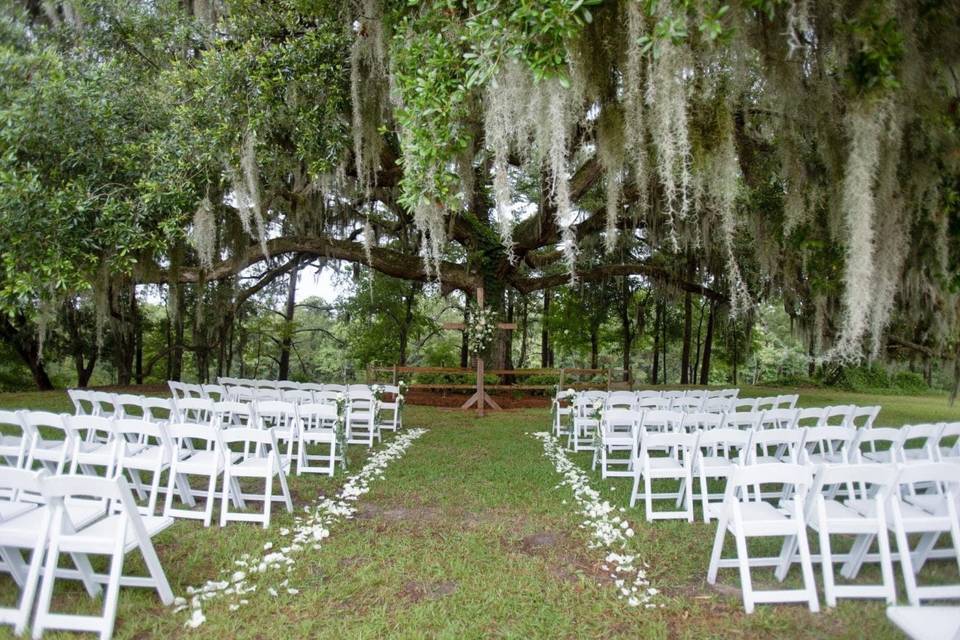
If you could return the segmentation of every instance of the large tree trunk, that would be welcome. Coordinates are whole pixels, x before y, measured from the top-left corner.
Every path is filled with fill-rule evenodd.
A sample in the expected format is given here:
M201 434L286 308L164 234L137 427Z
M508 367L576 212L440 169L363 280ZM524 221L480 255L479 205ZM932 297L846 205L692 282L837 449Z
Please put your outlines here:
M632 293L630 290L628 279L624 277L621 284L620 316L622 335L622 350L623 382L631 382L631 355L633 340L632 326L630 312L630 304L632 297Z
M528 331L529 312L528 305L528 298L526 294L521 295L522 302L521 323L521 341L519 358L516 366L519 368L525 368L528 352L528 342L529 338Z
M599 326L591 326L590 329L591 357L590 363L590 368L595 369L599 368L598 358L599 344Z
M171 311L170 316L170 323L171 327L168 338L169 359L168 380L178 381L182 379L183 362L184 326L185 296L182 284L171 285L169 293L171 297L170 304Z
M83 330L85 322L88 326L90 318L83 318L80 300L72 300L65 304L62 320L67 333L70 350L77 376L77 386L81 388L87 388L99 355L99 349L95 335L89 335L85 338Z
M461 332L460 359L460 368L468 368L469 364L470 364L468 339L466 330ZM469 322L469 307L465 305L463 313L463 323L466 327Z
M549 332L547 324L547 319L549 315L552 293L550 289L543 290L543 307L541 321L541 367L544 368L552 367L553 363L552 352L550 345Z
M684 315L683 338L681 357L681 384L689 384L691 381L691 369L690 364L692 333L692 315L693 311L692 298L692 294L687 290L684 299ZM693 282L696 276L696 263L692 252L687 255L687 275L688 281Z
M294 259L290 270L288 287L284 315L284 328L280 348L278 376L278 380L289 380L290 359L293 340L293 329L296 306L296 286L302 257L298 255Z
M121 386L127 386L131 384L133 379L133 367L136 349L135 342L135 319L137 312L135 287L131 284L125 283L112 283L110 287L110 293L108 297L111 307L110 311L113 342L113 361L117 378L117 384Z
M17 314L15 324L6 314L0 314L0 335L14 350L30 371L36 388L41 391L52 390L54 387L46 371L41 357L39 341L35 330L21 314Z
M700 374L700 385L708 385L709 381L713 339L714 335L714 330L716 307L716 303L711 303L710 308L706 335L704 340L703 353Z
M650 381L653 386L659 384L659 368L660 346L661 325L663 321L662 313L663 309L658 299L655 303L654 333L653 352Z
M666 300L662 298L661 303L663 307L662 316L662 337L661 341L662 353L662 365L663 369L662 382L664 385L668 384L667 354L668 338L667 331L668 317L666 307Z
M135 361L134 362L134 376L136 384L142 385L144 380L143 359L143 318L138 307L135 307L134 316ZM135 295L132 301L136 302Z

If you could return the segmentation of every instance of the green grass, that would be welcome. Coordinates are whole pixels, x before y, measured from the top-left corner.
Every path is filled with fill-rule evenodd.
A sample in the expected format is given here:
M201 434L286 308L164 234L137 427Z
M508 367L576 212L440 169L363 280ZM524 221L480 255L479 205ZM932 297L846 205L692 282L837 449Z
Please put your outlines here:
M812 615L804 607L761 605L751 617L743 614L736 571L721 570L719 587L707 586L705 578L714 525L660 522L648 526L639 507L625 513L638 534L631 540L632 550L649 564L648 574L665 607L632 609L619 599L601 567L604 553L590 550L569 490L555 488L559 478L542 454L541 444L524 432L546 430L549 418L545 409L497 413L478 420L472 413L412 406L406 408L405 424L430 428L360 501L360 517L337 524L321 550L306 553L288 577L300 594L270 597L265 590L280 579L264 579L248 605L232 613L224 600L210 602L204 609L208 619L197 631L183 628L186 617L163 607L151 591L128 589L122 590L115 637L264 638L406 638L705 637L896 638L879 603L841 601L839 608ZM292 517L278 512L270 531L245 522L204 529L200 522L180 520L154 541L176 595L186 595L186 587L219 578L243 552L258 552ZM884 405L878 425L960 418L941 396L868 396L815 389L802 392L803 404L851 403ZM0 394L0 407L70 410L64 393ZM344 475L331 478L292 478L291 485L298 506L336 491ZM74 583L58 583L56 601L60 606L90 611L97 606ZM614 504L626 506L630 487L627 479L601 481L595 473L592 483ZM0 602L7 606L17 593L10 580L0 577ZM362 466L363 449L351 449L351 471ZM577 461L588 468L589 454L578 454ZM141 568L131 555L127 570ZM11 636L9 628L0 627L0 637Z

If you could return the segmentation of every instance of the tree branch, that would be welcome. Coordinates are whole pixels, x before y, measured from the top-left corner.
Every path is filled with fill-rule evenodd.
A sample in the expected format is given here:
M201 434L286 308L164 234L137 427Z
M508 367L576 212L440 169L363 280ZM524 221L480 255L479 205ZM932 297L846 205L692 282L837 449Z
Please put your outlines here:
M628 263L600 266L577 273L577 278L582 281L591 282L600 281L613 276L644 275L652 279L664 282L681 290L690 292L722 303L727 301L727 297L723 294L707 287L680 279L665 269L644 263ZM510 282L520 293L527 293L563 285L569 281L569 273L559 273L546 276L531 278L513 278Z

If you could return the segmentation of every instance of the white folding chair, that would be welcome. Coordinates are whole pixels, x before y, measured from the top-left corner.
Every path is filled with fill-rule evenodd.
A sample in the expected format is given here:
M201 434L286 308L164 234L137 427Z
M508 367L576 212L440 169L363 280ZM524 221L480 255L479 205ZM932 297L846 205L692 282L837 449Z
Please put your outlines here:
M357 394L349 396L346 405L346 435L348 444L363 444L371 448L381 438L377 422L377 400L368 392L362 395Z
M74 448L73 437L73 432L68 429L64 421L64 415L41 411L24 411L19 413L25 427L33 436L27 458L26 468L32 469L37 462L53 474L63 473L69 462L69 457ZM60 438L49 437L54 433L61 434Z
M170 468L173 456L179 454L169 437L165 424L141 420L121 419L114 421L113 425L117 444L117 458L116 475L121 476L125 472L129 475L136 493L146 504L139 507L144 515L153 516L156 511L156 506L161 484L161 475ZM141 473L149 473L151 477L150 484L146 485L141 478ZM181 492L181 499L192 504L192 497L189 493Z
M638 397L635 403L635 409L641 411L653 409L656 410L670 410L671 400L658 395L656 396L638 396Z
M226 387L221 384L201 384L201 389L204 398L207 398L215 402L223 401L227 399L227 392Z
M175 410L172 398L163 398L144 396L141 402L144 414L146 420L153 422L170 422L175 420Z
M178 381L169 381L167 383L171 393L171 396L175 399L188 397L185 386L184 384Z
M575 397L573 408L572 431L567 445L575 451L593 451L595 444L595 440L599 426L599 415L605 399L583 393Z
M311 383L301 383L301 389L304 390L314 392L314 393L323 391L323 385L318 383Z
M799 416L799 410L793 409L770 409L764 410L756 409L762 414L757 428L758 430L775 429L792 429L796 427L796 423Z
M605 406L605 410L616 409L631 411L635 409L636 401L636 396L633 392L627 391L613 391L607 395Z
M857 435L855 431L846 426L820 426L805 429L804 440L804 447L806 451L806 460L814 465L829 464L849 464L851 447Z
M742 430L750 432L758 429L763 416L763 412L745 411L731 411L724 414L723 422L724 427Z
M694 455L692 473L699 478L701 503L704 521L709 523L711 500L717 498L722 499L724 494L710 494L708 480L721 478L725 480L730 478L748 449L752 432L733 428L719 428L700 433Z
M778 395L774 400L775 404L773 408L781 408L794 409L799 399L799 395L795 394Z
M866 407L855 406L848 419L848 425L852 428L864 428L869 429L873 427L881 409L881 406L864 406Z
M387 429L395 432L402 428L402 408L400 398L400 390L398 386L394 385L385 385L382 390L383 395L380 400L378 406L379 409L377 418L379 430ZM389 396L391 400L384 400L384 396Z
M918 585L918 575L928 559L934 557L947 557L952 559L960 570L960 518L957 511L957 503L960 487L960 466L950 463L938 462L926 463L917 461L913 464L902 466L897 479L902 491L894 491L890 500L891 510L890 523L895 533L908 599L911 605L919 606L923 600L960 599L960 583L929 585ZM921 485L934 485L938 490L921 496L902 497L903 487L912 488ZM949 534L951 547L943 549L933 549L943 533ZM911 549L908 536L920 535L916 548Z
M906 425L901 428L900 461L904 463L923 463L938 461L938 443L942 427L942 423L926 423L922 424Z
M719 521L713 546L707 579L708 584L715 584L719 568L739 568L745 612L753 613L756 603L791 602L806 602L813 613L819 610L819 604L806 532L804 509L805 498L812 483L812 473L809 467L793 464L775 463L738 467L728 481L723 503L711 509ZM799 554L804 588L794 589L760 590L754 589L751 576L751 567L773 566L778 567L791 560L794 548ZM770 484L791 487L792 500L783 507L779 508L758 498L751 501L749 487ZM784 543L779 557L750 557L747 541L753 537L784 537ZM733 535L736 547L736 558L725 559L721 556L727 532Z
M688 413L683 415L681 424L676 428L691 433L710 430L719 428L723 426L724 418L724 414L701 411Z
M268 387L257 387L253 393L253 401L281 401L282 393L279 389Z
M74 406L76 415L94 415L96 411L96 406L90 397L90 391L85 389L67 389L68 396Z
M732 399L727 397L717 396L719 397L708 397L703 403L701 409L702 412L717 414L723 414L730 410L731 402Z
M835 405L825 407L822 426L848 426L856 408L854 405Z
M215 400L207 398L201 398L190 397L186 398L174 399L174 404L176 416L175 421L181 423L187 423L205 425L209 425L213 423L213 417Z
M335 393L340 393L347 394L347 389L346 385L338 384L324 384L322 390L325 392Z
M25 423L17 412L5 410L0 410L0 460L8 466L20 468L26 465L33 438L33 433L31 427Z
M69 456L69 474L76 474L79 470L88 475L101 475L96 472L97 468L103 468L103 476L110 477L115 473L118 452L113 419L100 416L74 415L64 417L65 425L72 434L73 448Z
M254 401L255 397L256 389L250 386L240 385L236 386L228 387L228 400L236 402L242 402L249 403Z
M175 448L180 454L172 456L163 511L164 516L198 519L202 520L206 528L210 526L216 495L217 482L224 469L226 454L237 460L244 454L231 452L224 446L219 437L220 431L216 426L188 423L170 424L166 428ZM204 508L202 512L186 508L174 508L173 503L175 485L178 481L180 489L194 498L198 495L189 484L189 476L201 476L207 479L207 491L198 493L205 498ZM224 493L233 490L238 492L240 488L224 486ZM186 506L195 506L195 500L190 500ZM186 446L187 440L194 441L191 447ZM201 441L204 446L197 446Z
M757 411L756 407L758 398L735 398L731 403L729 407L729 411L734 412L753 412Z
M342 452L338 452L338 448L336 428L339 419L336 405L311 403L301 405L298 409L301 427L298 454L297 475L304 473L323 473L334 476L337 461L343 461ZM322 453L309 453L309 447L319 447ZM313 465L312 462L318 462L326 464ZM322 452L325 447L326 453Z
M899 428L872 428L862 427L857 431L857 435L850 447L850 461L859 464L875 463L888 464L899 462L901 458L900 451L903 433Z
M776 396L770 397L759 397L754 399L754 403L752 409L754 411L767 411L776 409L778 404L778 400Z
M245 500L263 501L263 513L254 513L231 511L229 507L229 490L222 493L220 520L221 527L231 520L261 522L264 528L269 528L272 502L277 498L283 501L288 512L293 512L293 507L288 488L275 431L267 429L234 428L222 431L220 437L225 447L229 449L231 444L243 446L244 450L252 452L238 459L229 456L225 456L224 487L230 487L235 480L250 478L264 480L264 490L262 494L241 493L236 498L241 508L245 508ZM282 495L275 498L273 494L273 483L274 477L278 478Z
M825 596L828 606L836 606L838 597L849 598L881 598L891 605L896 602L896 594L888 527L887 504L896 481L897 470L894 466L872 465L828 465L818 469L807 506L807 524L818 532ZM836 584L834 563L843 561L841 576L851 580L856 578L874 540L877 541L881 574L881 584ZM833 555L831 535L857 536L848 554ZM837 486L858 486L855 496L843 501L833 498Z
M639 434L639 452L633 463L633 485L630 500L631 508L641 496L645 502L645 513L647 521L651 522L655 519L685 519L692 523L694 519L692 492L692 459L698 435L679 432L650 432L641 428ZM677 492L662 492L654 493L652 483L656 480L674 480L680 482ZM653 500L672 499L678 506L682 503L685 509L678 511L654 511ZM641 477L644 483L644 492L640 493L639 488ZM657 456L652 454L665 450L665 455Z
M954 422L950 423L943 423L937 439L936 445L938 460L949 462L960 463L960 422Z
M43 494L52 507L49 543L33 626L33 638L39 639L47 629L97 632L103 640L112 636L121 585L156 589L163 605L172 605L174 597L150 538L172 525L172 517L141 516L123 478L106 479L83 476L46 477L42 483ZM60 553L68 553L75 556L101 555L110 556L109 574L104 576L90 575L86 576L106 583L102 616L92 616L51 612L51 604ZM100 519L84 527L72 522L70 509L65 504L80 497L107 501L115 505ZM138 549L148 569L149 576L124 576L123 571L125 555ZM81 573L87 573L88 567L78 567Z
M34 503L18 501L14 503L0 502L0 569L8 572L20 591L15 607L0 607L0 624L13 624L16 635L20 635L24 632L31 613L40 576L50 523L50 511ZM9 467L0 467L0 493L11 495L26 493L39 496L42 490L42 481L47 475L46 470L34 471ZM24 562L22 555L23 549L31 552L30 563Z
M802 454L805 431L794 429L768 429L754 432L751 438L749 447L744 458L745 464L752 465L784 462L798 464L804 462Z
M286 443L286 453L280 454L280 460L286 474L291 472L294 455L294 450L300 431L299 420L295 404L278 400L255 401L253 412L256 424L261 429L269 430L273 432L279 445Z
M121 412L120 407L118 406L116 394L102 391L90 391L88 396L95 407L93 414L98 416L109 417L118 417Z
M212 424L217 427L223 429L238 427L253 427L255 423L253 416L253 411L254 405L250 403L227 401L215 402L213 406L213 413Z
M276 381L275 385L278 390L284 391L301 390L301 383L296 381L286 380L280 380Z
M143 419L145 415L145 411L143 405L143 396L132 394L117 394L115 397L115 405L117 409L116 413L114 417L120 418L139 419Z
M826 425L827 408L814 407L797 410L796 417L792 426L793 428L804 429Z
M642 417L642 413L626 409L608 409L603 412L598 429L598 436L599 440L594 450L592 468L596 469L598 462L600 465L602 478L613 477L632 477L632 453ZM626 452L626 457L615 457L616 452ZM624 467L621 469L615 469L611 467Z
M671 406L671 410L679 412L688 413L700 412L705 400L701 397L691 396L684 396L684 397L673 399Z
M281 396L283 401L292 403L296 405L313 402L313 392L299 389L283 389L281 392Z

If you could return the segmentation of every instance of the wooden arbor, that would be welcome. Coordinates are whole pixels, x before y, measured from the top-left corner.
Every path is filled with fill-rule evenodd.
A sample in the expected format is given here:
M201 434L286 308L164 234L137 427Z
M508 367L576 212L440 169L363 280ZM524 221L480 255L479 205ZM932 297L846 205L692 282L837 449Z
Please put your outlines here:
M485 390L484 383L485 366L483 358L478 355L474 355L476 363L476 385L475 392L460 408L467 409L476 404L478 416L484 417L486 405L495 410L501 409ZM443 323L444 329L465 331L467 328L464 323ZM477 287L477 308L484 308L484 287ZM518 328L516 323L497 323L496 328L503 330Z

